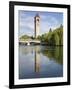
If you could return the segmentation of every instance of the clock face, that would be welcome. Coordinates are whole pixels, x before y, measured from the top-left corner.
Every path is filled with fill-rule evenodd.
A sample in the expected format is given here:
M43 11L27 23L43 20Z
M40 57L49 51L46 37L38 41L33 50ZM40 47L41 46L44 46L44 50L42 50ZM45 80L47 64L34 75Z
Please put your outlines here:
M39 22L39 19L37 19L37 22Z

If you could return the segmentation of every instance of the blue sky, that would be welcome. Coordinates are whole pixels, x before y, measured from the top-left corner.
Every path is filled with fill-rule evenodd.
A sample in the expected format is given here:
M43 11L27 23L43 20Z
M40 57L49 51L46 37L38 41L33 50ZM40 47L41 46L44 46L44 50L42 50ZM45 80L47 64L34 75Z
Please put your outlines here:
M39 14L40 18L40 35L49 31L50 28L54 29L58 27L62 24L63 24L63 13L59 12L61 13L57 12L44 12L30 11L19 10L18 14L19 22L19 36L24 35L26 34L31 36L32 34L34 37L34 29L35 31L34 26L34 18L36 14Z

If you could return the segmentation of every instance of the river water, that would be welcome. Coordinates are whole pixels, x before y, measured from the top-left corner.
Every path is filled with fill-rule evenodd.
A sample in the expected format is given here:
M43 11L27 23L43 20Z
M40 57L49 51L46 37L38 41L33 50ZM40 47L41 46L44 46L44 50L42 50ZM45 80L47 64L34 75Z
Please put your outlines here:
M58 46L56 47L55 45L54 47L48 46L43 46L39 45L33 46L29 46L19 45L19 79L23 79L36 78L43 78L58 77L62 77L63 75L63 48L61 45L60 47Z

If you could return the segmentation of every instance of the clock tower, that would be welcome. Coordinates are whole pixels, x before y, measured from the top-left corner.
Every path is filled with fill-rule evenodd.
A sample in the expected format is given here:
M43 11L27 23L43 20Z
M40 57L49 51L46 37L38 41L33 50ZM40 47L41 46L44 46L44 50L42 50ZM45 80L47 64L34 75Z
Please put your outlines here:
M34 19L35 27L35 38L37 38L39 34L40 30L40 18L38 14L37 14Z

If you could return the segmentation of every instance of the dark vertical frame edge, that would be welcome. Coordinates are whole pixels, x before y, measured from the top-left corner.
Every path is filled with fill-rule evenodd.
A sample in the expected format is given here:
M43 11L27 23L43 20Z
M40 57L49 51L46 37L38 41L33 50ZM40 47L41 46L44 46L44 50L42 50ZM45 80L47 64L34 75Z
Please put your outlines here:
M57 86L66 85L70 85L70 5L55 4L46 4L40 3L42 4L39 3L23 2L9 1L9 87L10 89L15 88L22 88L37 87L52 86ZM68 50L67 56L68 54L67 60L68 58L67 63L67 82L63 82L53 83L49 83L35 84L20 85L14 85L14 5L26 5L30 6L28 5L32 6L36 5L34 6L39 6L43 7L41 6L46 7L54 7L67 8L67 19L68 21L67 26L68 24L67 33L67 37L68 35L67 40L67 52Z
M68 45L67 49L68 53L67 51L68 58L67 56L67 65L68 65L67 69L68 73L67 71L67 77L68 85L70 85L70 5L68 5L67 10L67 19L68 23L67 24L68 26L67 31L68 35L67 42L67 47Z
M13 2L9 2L9 87L10 89L13 88L14 84L14 7Z

